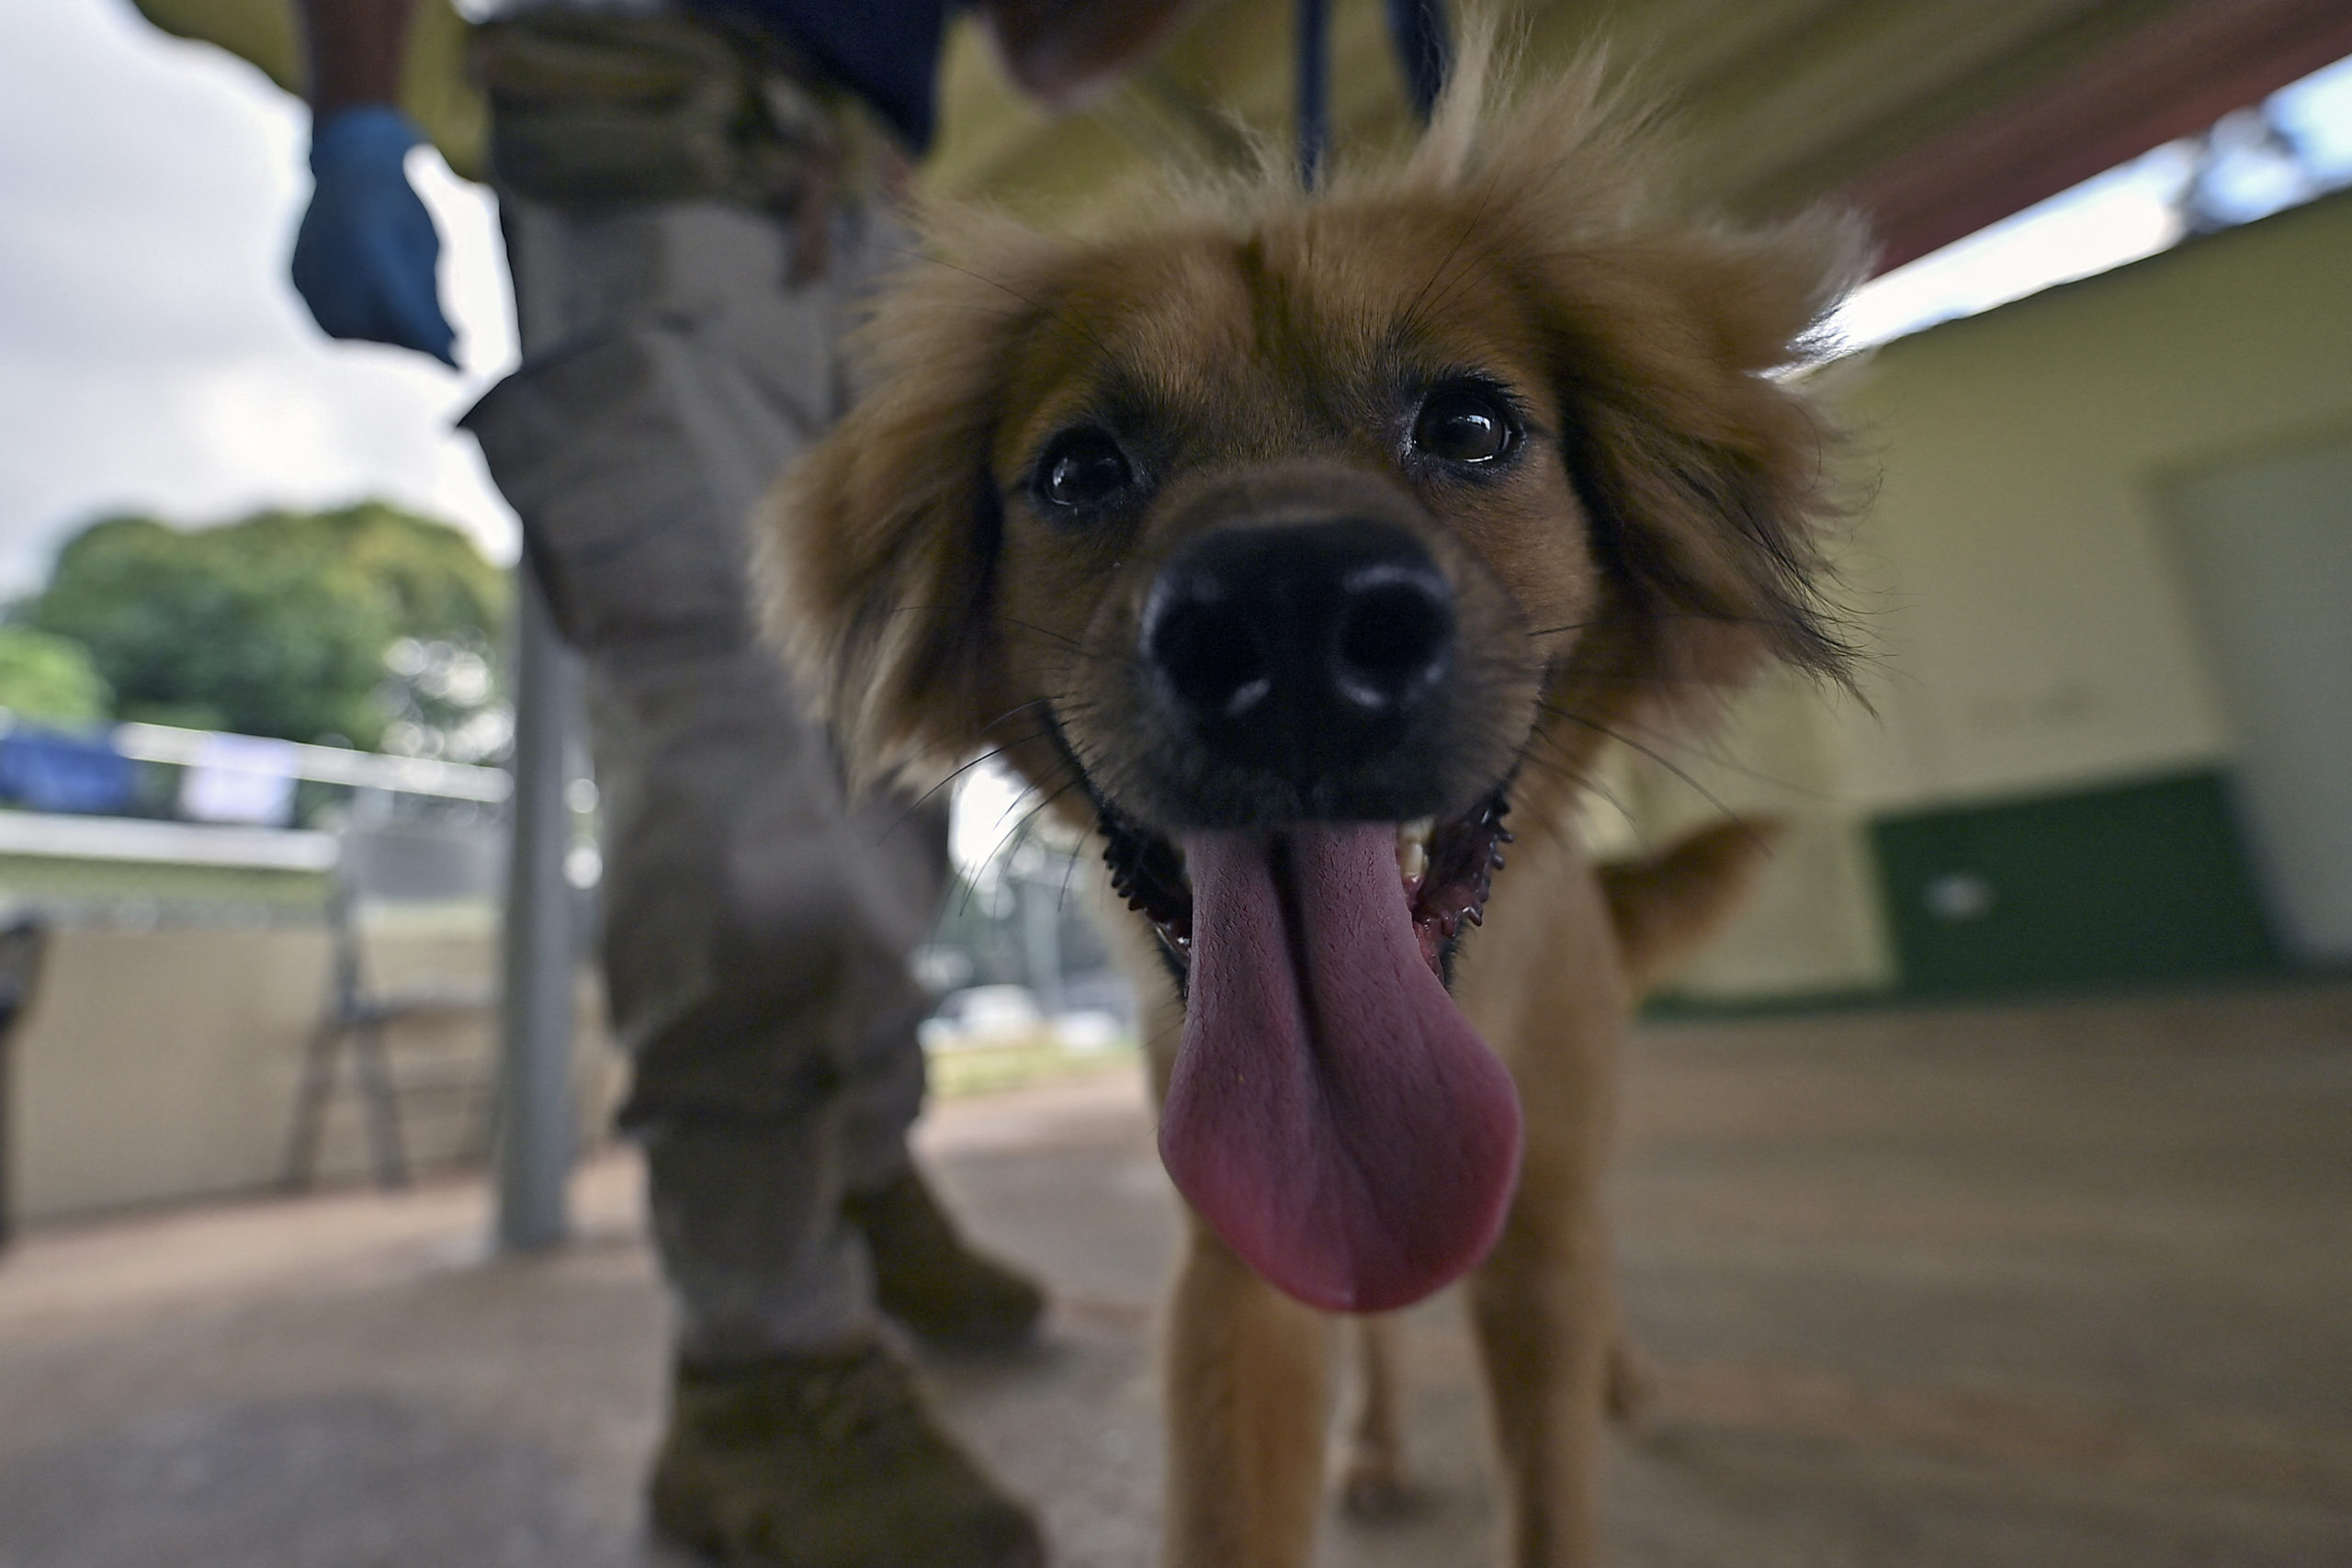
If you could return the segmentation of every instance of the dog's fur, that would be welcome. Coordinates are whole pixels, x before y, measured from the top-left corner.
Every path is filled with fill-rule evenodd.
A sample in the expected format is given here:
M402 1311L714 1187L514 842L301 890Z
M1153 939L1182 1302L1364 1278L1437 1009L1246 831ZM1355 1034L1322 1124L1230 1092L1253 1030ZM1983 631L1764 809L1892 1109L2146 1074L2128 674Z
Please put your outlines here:
M1614 1319L1600 1197L1617 1043L1632 993L1649 967L1707 898L1665 867L1600 875L1573 838L1579 784L1610 732L1736 681L1766 659L1835 675L1845 656L1817 602L1816 525L1830 511L1825 422L1788 371L1811 357L1821 317L1858 270L1854 230L1834 218L1745 231L1676 215L1645 118L1613 103L1599 69L1581 69L1507 100L1475 37L1419 150L1394 170L1342 174L1312 197L1273 174L1181 190L1147 223L1097 238L1049 239L985 216L933 217L933 259L885 293L872 330L873 391L779 489L765 530L777 588L772 623L837 728L861 778L943 766L995 748L1084 829L1110 811L1148 831L1277 825L1290 818L1452 816L1508 787L1520 848L1494 885L1482 928L1447 947L1453 997L1514 1077L1526 1124L1518 1192L1499 1240L1469 1285L1504 1474L1509 1561L1532 1565L1592 1562L1594 1460ZM1328 494L1395 521L1423 545L1453 592L1460 650L1409 778L1385 774L1319 807L1208 778L1155 711L1136 655L1142 604L1163 564L1206 532L1295 513ZM1191 1568L1275 1568L1306 1562L1320 1492L1327 1318L1269 1287L1204 1224L1194 1224L1173 1301L1167 1384L1170 1429L1167 1561ZM1034 475L1056 433L1092 420L1147 451L1152 483L1085 528L1046 514ZM1525 430L1510 463L1468 479L1411 456L1419 397L1463 375L1507 391ZM1164 1093L1184 1017L1181 980L1140 920L1119 920L1126 957L1145 997L1156 1087Z

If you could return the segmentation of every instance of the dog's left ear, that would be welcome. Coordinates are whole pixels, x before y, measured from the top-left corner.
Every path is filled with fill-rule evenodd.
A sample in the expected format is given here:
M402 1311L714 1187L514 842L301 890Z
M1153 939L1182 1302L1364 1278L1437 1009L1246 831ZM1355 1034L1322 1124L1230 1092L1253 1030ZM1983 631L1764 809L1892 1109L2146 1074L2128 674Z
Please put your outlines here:
M1641 664L1669 683L1736 680L1762 656L1835 676L1849 654L1822 610L1821 527L1837 513L1834 425L1792 375L1818 355L1822 317L1860 274L1866 245L1857 224L1830 214L1750 233L1690 228L1577 246L1531 261L1569 461L1624 624L1642 627Z
M768 628L819 713L833 725L858 783L959 758L978 747L1003 679L989 613L1001 516L987 465L1003 354L1026 318L1018 301L971 270L918 265L879 294L865 340L874 389L781 480L764 506L759 532Z
M1464 246L1483 239L1528 302L1563 423L1562 442L1610 579L1603 635L1584 640L1618 690L1680 691L1737 679L1765 656L1835 675L1849 657L1819 604L1821 525L1838 511L1830 464L1836 431L1790 374L1821 356L1825 315L1863 274L1870 243L1859 222L1827 212L1747 231L1683 219L1672 202L1674 150L1659 112L1597 52L1511 87L1518 64L1489 14L1466 25L1450 84L1405 180L1453 205Z

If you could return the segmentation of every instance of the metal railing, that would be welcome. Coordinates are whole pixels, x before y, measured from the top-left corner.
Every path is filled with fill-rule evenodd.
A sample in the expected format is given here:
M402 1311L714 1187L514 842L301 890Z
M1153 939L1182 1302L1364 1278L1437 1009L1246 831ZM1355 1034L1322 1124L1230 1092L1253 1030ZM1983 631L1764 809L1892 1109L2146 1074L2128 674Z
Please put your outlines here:
M401 757L288 741L266 742L281 763L283 775L309 781L493 804L504 802L512 795L513 780L505 769L423 758ZM134 722L117 725L110 735L114 750L130 760L187 766L212 764L211 750L220 739L251 739L203 730Z

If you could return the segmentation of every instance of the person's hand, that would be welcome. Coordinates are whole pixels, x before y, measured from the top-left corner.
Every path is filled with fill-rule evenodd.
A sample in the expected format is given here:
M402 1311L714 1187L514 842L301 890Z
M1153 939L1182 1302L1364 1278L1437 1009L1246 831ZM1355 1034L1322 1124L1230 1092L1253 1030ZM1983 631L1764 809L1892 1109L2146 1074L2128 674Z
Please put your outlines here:
M1110 90L1123 74L1137 67L1199 5L1199 0L1125 0L1114 6L1089 0L978 0L979 17L995 37L1002 59L1017 85L1051 110L1071 112Z
M334 338L376 342L424 352L454 367L454 333L439 305L435 268L441 242L428 212L407 179L403 156L423 139L414 126L399 109L370 103L335 110L314 125L311 159L316 189L298 231L291 262L292 281L322 329Z

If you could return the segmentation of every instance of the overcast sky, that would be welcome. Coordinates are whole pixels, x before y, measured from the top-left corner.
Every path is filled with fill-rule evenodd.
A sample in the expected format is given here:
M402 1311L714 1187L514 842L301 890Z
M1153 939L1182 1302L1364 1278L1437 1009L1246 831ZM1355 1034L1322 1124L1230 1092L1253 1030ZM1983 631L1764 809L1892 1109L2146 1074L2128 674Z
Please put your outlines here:
M15 0L0 6L0 596L38 586L60 537L97 514L132 509L183 522L220 521L269 502L316 504L381 495L467 525L501 560L513 555L513 522L488 484L470 440L451 434L450 423L514 356L490 202L421 153L420 178L445 235L444 291L459 330L463 375L402 351L323 341L285 280L285 262L306 191L307 115L257 73L220 52L154 33L123 0Z

